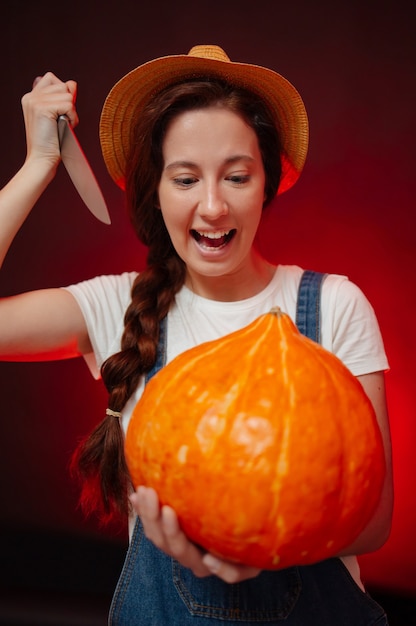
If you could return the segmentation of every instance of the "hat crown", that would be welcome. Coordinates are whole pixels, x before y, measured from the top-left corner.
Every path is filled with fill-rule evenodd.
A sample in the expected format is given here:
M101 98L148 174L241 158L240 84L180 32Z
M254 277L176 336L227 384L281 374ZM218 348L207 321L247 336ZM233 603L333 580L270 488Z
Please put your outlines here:
M214 45L197 45L192 47L187 56L194 57L212 59L224 62L230 62L230 58L228 56L220 46Z
M302 170L306 156L308 141L308 121L304 105L295 88L283 77L270 69L255 65L232 61L219 45L196 45L190 49L189 53L157 58L147 62L131 71L116 83L106 98L100 119L100 139L104 157L109 173L121 188L125 189L126 174L129 157L132 127L140 113L155 94L172 85L200 77L215 77L237 87L242 87L256 94L265 101L276 121L281 141L281 164L283 169L278 193L285 191L295 183Z

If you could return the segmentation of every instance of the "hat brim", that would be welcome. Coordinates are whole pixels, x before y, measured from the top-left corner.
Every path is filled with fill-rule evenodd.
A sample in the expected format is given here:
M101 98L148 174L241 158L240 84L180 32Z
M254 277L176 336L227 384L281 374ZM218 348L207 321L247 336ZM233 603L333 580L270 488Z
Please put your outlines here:
M279 133L282 146L282 174L278 193L284 192L296 182L304 166L308 145L308 120L303 101L294 86L284 77L270 69L255 65L186 55L173 55L152 60L134 69L118 81L110 91L103 106L100 122L100 138L103 155L109 173L118 186L124 189L126 166L129 150L131 127L136 115L145 107L150 98L170 85L186 80L205 77L220 78L236 86L245 88L255 93L265 100L274 116Z

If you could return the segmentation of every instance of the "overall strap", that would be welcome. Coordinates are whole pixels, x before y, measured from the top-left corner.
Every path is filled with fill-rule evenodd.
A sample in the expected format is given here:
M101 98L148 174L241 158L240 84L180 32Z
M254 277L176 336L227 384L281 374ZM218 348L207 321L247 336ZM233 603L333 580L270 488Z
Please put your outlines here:
M145 385L166 363L166 356L167 334L167 315L160 321L159 330L159 339L157 349L157 355L155 363L150 371L146 373L145 380Z
M296 324L300 332L304 335L318 343L320 342L320 333L321 329L320 318L320 303L321 285L327 274L307 270L303 272L299 286L298 293L296 317Z

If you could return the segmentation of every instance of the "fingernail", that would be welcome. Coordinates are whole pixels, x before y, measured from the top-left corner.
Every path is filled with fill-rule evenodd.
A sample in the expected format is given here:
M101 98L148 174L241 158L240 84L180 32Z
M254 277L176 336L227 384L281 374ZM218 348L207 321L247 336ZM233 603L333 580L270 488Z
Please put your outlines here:
M137 500L144 492L144 488L142 487L137 487L135 491L134 491L129 495L129 499L132 501L137 501Z

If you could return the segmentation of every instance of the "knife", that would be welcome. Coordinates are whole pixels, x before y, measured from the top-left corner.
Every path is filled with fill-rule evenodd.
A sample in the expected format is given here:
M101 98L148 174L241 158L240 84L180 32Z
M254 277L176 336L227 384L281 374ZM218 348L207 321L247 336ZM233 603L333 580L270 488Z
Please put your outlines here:
M107 224L111 223L110 216L103 195L90 165L79 143L66 115L60 115L58 118L58 133L61 157L63 163L76 189L87 207L96 218Z

